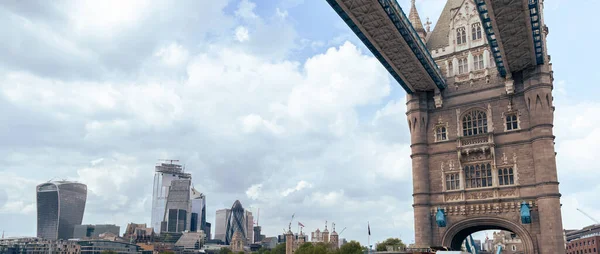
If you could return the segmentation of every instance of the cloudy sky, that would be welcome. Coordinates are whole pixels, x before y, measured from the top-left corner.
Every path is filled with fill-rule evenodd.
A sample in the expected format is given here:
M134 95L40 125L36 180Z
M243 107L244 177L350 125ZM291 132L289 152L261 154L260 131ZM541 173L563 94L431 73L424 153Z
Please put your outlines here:
M149 223L153 168L158 159L179 159L193 175L194 185L208 196L208 220L214 222L214 210L230 207L237 198L247 208L260 211L260 222L266 235L278 235L287 225L292 214L309 229L323 228L326 220L346 229L341 237L367 242L367 221L371 222L372 242L390 237L401 237L406 243L413 241L413 225L409 139L405 118L405 93L324 0L219 0L162 1L132 0L125 1L7 1L0 6L0 113L0 226L7 236L34 236L36 232L35 185L53 179L77 180L88 185L89 191L84 223L114 223L124 228L128 222ZM597 35L589 33L587 17L594 16L600 2L588 0L585 8L562 1L548 1L544 16L550 29L548 45L555 71L556 139L565 228L577 228L593 223L574 209L579 208L599 219L600 174L595 152L600 141L600 107L596 49ZM445 0L417 0L421 18L429 17L435 23ZM403 0L399 3L408 11L409 1Z

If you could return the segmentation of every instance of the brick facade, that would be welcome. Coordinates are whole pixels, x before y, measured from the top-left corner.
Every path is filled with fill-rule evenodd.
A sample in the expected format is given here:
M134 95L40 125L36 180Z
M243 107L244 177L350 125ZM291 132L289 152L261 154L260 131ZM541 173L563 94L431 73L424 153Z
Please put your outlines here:
M535 68L513 73L511 87L499 74L490 56L489 49L485 38L472 40L470 28L480 22L478 17L459 5L454 16L443 14L438 22L450 22L449 41L447 46L429 49L446 76L448 88L440 92L417 92L407 96L407 118L411 136L415 230L415 243L419 246L430 246L437 245L457 247L467 235L478 231L489 229L501 229L515 232L522 240L525 253L565 253L553 135L552 72L550 64L539 65ZM469 32L467 45L455 45L454 30L455 26L466 26ZM528 224L521 224L519 209L522 202L526 202L531 208L532 222ZM444 209L447 223L446 227L438 227L435 222L435 214L438 208ZM471 112L482 115L482 119L465 122L466 116ZM466 61L468 70L457 71L458 59ZM439 127L445 127L445 140L438 140ZM450 175L458 176L453 189L448 180ZM475 58L483 58L483 67L476 67ZM468 132L471 123L484 129ZM516 126L507 122L507 116L515 116ZM448 15L454 20L441 20Z
M566 253L569 254L577 254L586 253L584 254L590 253L592 254L600 252L600 236L593 236L591 237L582 238L574 240L573 240L567 243L566 249Z

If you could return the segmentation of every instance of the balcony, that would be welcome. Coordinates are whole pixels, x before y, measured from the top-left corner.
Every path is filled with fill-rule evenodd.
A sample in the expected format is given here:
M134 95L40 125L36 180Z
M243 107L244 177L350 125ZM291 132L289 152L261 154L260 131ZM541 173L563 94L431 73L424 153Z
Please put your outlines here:
M465 162L471 162L483 160L490 160L494 158L494 144L493 133L487 133L478 135L465 137L459 137L457 140L457 147L459 158L461 165Z

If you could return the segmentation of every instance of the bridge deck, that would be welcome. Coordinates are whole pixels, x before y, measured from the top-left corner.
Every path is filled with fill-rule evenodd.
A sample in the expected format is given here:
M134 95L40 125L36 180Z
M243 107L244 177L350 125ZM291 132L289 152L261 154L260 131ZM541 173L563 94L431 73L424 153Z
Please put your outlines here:
M492 53L499 71L503 77L508 73L517 71L543 64L544 62L543 23L541 15L541 9L538 0L475 0L480 17L489 42Z
M428 51L397 2L393 0L327 0L331 6L361 40L366 46L408 93L438 89L442 90L447 86L441 72Z

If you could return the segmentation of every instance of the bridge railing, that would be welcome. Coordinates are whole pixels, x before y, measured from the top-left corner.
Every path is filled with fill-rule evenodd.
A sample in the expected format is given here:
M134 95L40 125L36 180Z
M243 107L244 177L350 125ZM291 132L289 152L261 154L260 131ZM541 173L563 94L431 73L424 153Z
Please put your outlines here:
M377 0L383 8L411 49L433 80L437 87L441 90L446 89L446 84L441 71L433 59L433 58L418 34L396 0ZM411 35L407 34L407 31ZM403 27L404 24L406 28Z

